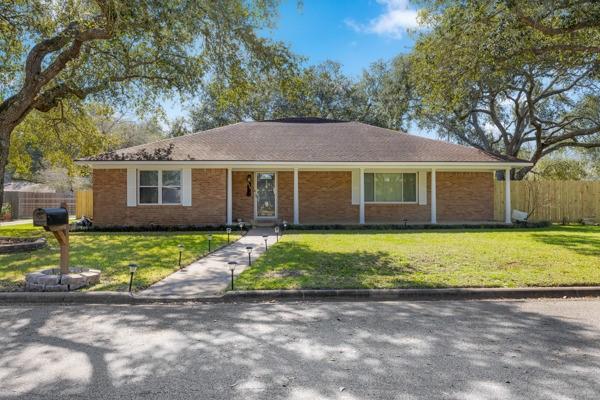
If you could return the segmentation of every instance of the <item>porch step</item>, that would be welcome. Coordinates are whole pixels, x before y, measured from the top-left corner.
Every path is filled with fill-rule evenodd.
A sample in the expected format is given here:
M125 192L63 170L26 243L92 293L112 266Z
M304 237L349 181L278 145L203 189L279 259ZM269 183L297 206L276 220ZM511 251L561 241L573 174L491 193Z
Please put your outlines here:
M272 220L267 220L253 221L252 226L255 227L273 227L277 222L276 218Z

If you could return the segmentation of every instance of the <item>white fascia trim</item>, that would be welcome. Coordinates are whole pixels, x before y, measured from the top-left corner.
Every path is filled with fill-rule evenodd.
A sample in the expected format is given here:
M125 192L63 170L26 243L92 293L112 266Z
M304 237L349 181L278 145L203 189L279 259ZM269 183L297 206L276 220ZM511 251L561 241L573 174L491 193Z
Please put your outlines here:
M74 161L78 165L87 165L99 169L112 169L125 168L134 166L138 168L159 168L167 165L173 169L193 166L199 168L214 168L219 167L223 168L246 169L250 167L261 168L291 169L295 168L312 169L334 169L371 168L375 169L382 168L399 168L419 170L432 167L453 170L499 170L508 168L533 166L533 163L525 162L284 162L262 161L236 161L232 162L224 161Z

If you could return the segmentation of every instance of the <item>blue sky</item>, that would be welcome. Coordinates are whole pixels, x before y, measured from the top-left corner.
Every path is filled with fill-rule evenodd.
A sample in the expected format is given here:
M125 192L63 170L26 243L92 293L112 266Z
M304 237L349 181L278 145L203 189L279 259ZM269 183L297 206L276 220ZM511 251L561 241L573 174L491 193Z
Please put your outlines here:
M408 8L408 1L400 0L305 0L299 9L295 0L287 0L282 3L276 28L264 34L270 37L288 44L295 53L308 57L308 64L315 64L329 59L342 63L347 74L357 76L371 63L380 59L389 59L398 54L409 52L414 42L406 32L407 28L414 27L416 12Z
M307 58L307 65L319 63L329 59L341 63L346 74L355 77L359 76L362 70L379 59L389 59L398 54L409 52L414 42L406 31L416 27L416 11L411 7L408 0L303 0L299 8L297 0L283 0L273 29L262 31L263 35L285 43L296 53ZM163 105L170 119L183 115L186 111L178 100L165 101Z

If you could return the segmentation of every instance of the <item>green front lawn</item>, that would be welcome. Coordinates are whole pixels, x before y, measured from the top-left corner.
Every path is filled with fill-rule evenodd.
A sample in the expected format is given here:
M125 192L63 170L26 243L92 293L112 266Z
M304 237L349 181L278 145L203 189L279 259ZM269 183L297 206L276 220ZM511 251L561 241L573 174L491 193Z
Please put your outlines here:
M237 289L357 288L384 288L489 287L561 286L574 285L600 285L600 227L580 226L554 226L549 228L531 229L404 231L354 231L290 232L264 256L242 273L236 281Z
M77 232L72 232L70 236L71 248L71 265L102 269L101 283L92 287L91 290L126 290L129 281L128 264L133 261L139 265L135 278L135 285L138 290L149 286L177 270L179 253L177 245L181 243L185 246L181 263L185 266L208 252L206 232L145 232L141 233ZM26 253L0 254L0 291L15 290L22 288L25 274L40 269L57 267L59 262L58 245L52 234L28 224L0 227L0 236L16 236L21 237L45 235L50 247ZM227 243L227 234L222 232L214 232L211 245L212 250ZM231 234L231 241L236 240L239 235Z

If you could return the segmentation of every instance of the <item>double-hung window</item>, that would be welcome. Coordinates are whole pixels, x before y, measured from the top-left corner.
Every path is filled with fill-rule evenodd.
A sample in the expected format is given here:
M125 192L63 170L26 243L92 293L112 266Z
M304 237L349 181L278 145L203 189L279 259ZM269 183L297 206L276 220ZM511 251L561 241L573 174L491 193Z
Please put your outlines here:
M365 202L380 203L415 203L417 200L417 173L364 173L365 197Z
M181 180L181 170L140 170L138 178L138 194L139 204L181 204L181 193L182 189Z

